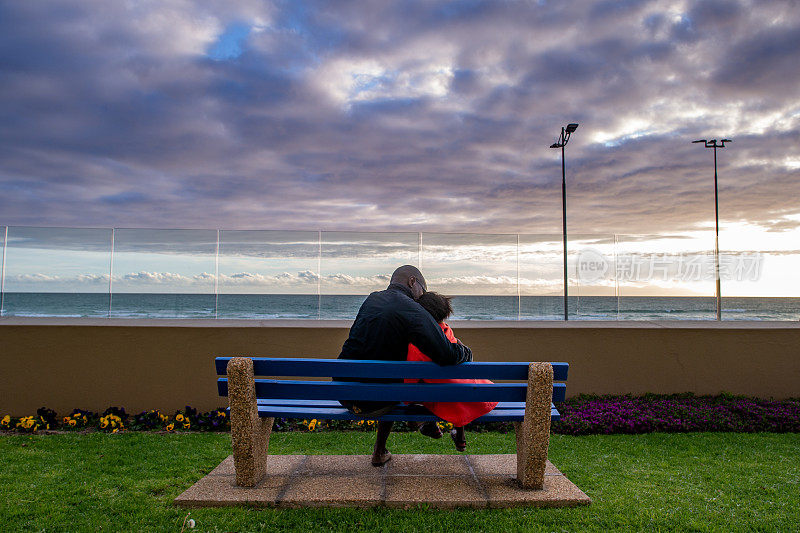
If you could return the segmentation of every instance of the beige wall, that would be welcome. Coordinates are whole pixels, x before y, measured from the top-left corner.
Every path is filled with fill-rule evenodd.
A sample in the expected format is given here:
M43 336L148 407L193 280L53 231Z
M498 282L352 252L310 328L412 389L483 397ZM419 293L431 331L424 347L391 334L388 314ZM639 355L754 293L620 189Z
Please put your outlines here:
M100 411L111 405L123 406L130 412L153 408L170 411L188 404L204 410L227 404L225 399L217 397L213 357L237 355L309 357L335 357L348 333L349 321L184 321L64 319L0 318L0 414L27 415L44 405L63 413L77 407ZM800 323L579 322L573 323L550 322L452 322L456 334L473 349L476 361L569 361L568 393L625 394L691 392L705 395L721 392L775 398L800 397Z

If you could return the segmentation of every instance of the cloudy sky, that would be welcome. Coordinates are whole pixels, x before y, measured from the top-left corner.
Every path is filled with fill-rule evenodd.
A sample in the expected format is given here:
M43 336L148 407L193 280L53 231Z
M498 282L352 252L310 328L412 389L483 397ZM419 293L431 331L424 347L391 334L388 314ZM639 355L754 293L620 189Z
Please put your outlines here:
M561 227L560 152L548 148L568 121L581 124L567 147L569 226L573 233L707 235L714 221L713 153L689 142L701 138L734 139L720 154L720 211L723 247L749 250L764 242L785 255L800 248L800 35L800 4L795 1L674 1L402 2L128 1L0 2L0 225L104 227L341 230L559 234Z

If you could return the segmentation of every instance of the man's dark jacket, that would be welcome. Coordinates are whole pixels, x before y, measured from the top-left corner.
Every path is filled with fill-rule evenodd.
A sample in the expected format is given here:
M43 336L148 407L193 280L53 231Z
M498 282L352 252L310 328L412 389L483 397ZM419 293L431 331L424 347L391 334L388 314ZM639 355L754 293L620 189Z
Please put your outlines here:
M340 353L339 359L364 359L406 361L409 343L413 344L439 365L453 365L472 360L472 354L469 348L459 343L451 343L445 336L441 328L427 311L413 299L411 290L404 285L392 283L386 290L371 293L363 303Z

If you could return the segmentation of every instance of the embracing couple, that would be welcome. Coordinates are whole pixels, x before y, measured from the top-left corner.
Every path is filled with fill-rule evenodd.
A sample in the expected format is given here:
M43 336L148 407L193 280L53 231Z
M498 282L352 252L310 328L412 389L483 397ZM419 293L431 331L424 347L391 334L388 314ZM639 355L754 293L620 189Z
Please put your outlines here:
M340 354L339 359L410 361L432 361L440 365L454 365L473 360L471 350L457 339L450 328L444 321L452 312L449 298L427 290L425 279L416 267L404 264L393 272L388 289L371 293L361 306ZM458 451L466 450L466 440L463 426L493 409L497 403L487 402L427 402L418 406L453 424L451 436ZM399 402L353 402L341 401L343 405L354 414L363 418L379 417L391 411ZM373 466L381 466L392 458L386 446L393 422L389 421L378 422L377 436L372 459ZM432 438L439 438L443 435L436 422L427 422L417 426L421 433ZM487 380L418 380L428 382L487 383ZM373 382L388 382L393 380L372 379Z

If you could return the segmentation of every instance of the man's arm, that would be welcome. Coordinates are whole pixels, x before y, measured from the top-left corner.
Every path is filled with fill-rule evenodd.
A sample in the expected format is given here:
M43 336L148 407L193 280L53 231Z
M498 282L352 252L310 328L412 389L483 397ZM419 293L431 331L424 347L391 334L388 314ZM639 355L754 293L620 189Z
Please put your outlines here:
M472 351L460 342L452 343L447 339L439 325L435 321L431 315L420 306L416 305L420 310L412 309L408 310L409 334L410 342L416 346L433 361L440 365L453 365L472 361Z

